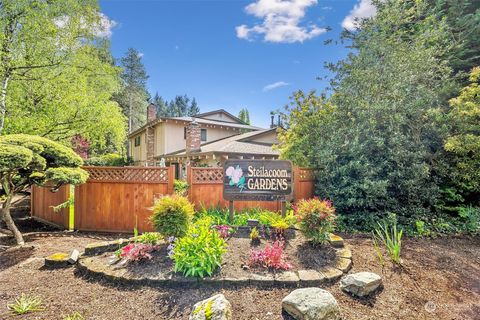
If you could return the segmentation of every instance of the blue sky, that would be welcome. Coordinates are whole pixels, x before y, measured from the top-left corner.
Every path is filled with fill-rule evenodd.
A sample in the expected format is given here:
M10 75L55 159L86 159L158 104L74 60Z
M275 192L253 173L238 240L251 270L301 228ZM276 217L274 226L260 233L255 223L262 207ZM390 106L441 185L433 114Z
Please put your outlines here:
M348 51L341 45L323 45L326 39L338 40L342 27L354 29L352 17L366 17L375 13L368 0L272 0L222 1L104 0L99 2L103 12L110 20L112 54L117 58L121 57L129 47L136 48L141 54L149 76L148 88L152 95L156 92L168 100L181 93L196 98L202 112L223 108L236 115L242 107L248 108L253 125L269 126L270 112L287 104L292 93L298 89L322 91L329 83L325 80L321 81L316 78L329 74L323 67L325 61L334 62L344 57ZM331 31L326 32L325 27L331 27Z

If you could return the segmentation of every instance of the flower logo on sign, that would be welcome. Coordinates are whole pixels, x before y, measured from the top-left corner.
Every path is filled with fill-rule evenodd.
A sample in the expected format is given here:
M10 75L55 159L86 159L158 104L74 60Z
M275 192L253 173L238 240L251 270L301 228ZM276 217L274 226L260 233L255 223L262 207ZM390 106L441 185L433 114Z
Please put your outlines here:
M236 167L230 166L226 169L226 174L229 179L229 185L232 186L237 186L242 192L245 187L245 178L243 175L243 170L237 165Z

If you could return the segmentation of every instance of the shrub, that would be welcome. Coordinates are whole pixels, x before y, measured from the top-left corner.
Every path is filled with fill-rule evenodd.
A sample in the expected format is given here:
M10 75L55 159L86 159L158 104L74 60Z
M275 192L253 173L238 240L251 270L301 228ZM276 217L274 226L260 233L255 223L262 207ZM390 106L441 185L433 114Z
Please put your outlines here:
M264 211L259 214L259 219L260 224L270 226L275 229L281 233L286 229L290 227L295 224L295 218L292 212L288 213L285 217L275 212L268 211Z
M187 182L183 180L174 179L174 192L179 195L184 196L187 194L189 186Z
M211 276L216 269L221 266L222 256L226 251L226 244L224 239L216 231L211 229L209 219L201 219L189 227L186 235L182 238L176 240L173 250L173 259L175 262L174 272L180 272L189 277L198 277Z
M187 198L178 195L166 196L156 201L153 207L153 214L149 219L157 231L165 237L173 236L179 238L185 235L194 215L194 208Z
M130 261L137 262L143 260L151 260L152 258L151 252L158 250L158 246L153 245L149 244L139 243L132 243L127 245L121 249L120 258Z
M14 303L7 306L10 311L15 314L20 315L32 312L41 311L45 310L41 299L33 296L27 295L22 293L20 297L16 299Z
M255 227L253 227L250 233L250 240L253 242L258 241L260 239L260 235L258 229Z
M135 241L139 243L149 244L153 245L157 245L160 241L164 239L164 238L160 233L154 232L146 232L141 235L137 237L136 237Z
M287 270L292 268L292 265L287 262L283 252L284 243L277 240L272 245L268 244L266 246L263 250L252 250L250 256L249 260L248 265L252 267L260 267L269 269L280 270Z
M296 213L300 228L304 235L314 243L318 244L322 244L328 241L330 232L333 232L336 218L335 209L330 201L326 200L321 200L315 197L314 199L302 200L296 205Z

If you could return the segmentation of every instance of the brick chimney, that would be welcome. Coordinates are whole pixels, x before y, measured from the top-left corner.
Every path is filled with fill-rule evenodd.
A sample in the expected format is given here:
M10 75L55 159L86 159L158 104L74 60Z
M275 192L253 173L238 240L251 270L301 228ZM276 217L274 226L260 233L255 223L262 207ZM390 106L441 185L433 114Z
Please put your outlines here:
M191 153L192 152L199 152L201 149L201 131L200 126L194 119L186 128L186 153L187 155Z
M155 128L152 122L156 119L156 106L153 104L151 102L147 108L147 116L146 139L146 166L155 166L155 158L154 160L155 152Z
M157 109L155 104L151 103L150 103L147 108L147 123L152 121L156 119L157 117L156 113Z

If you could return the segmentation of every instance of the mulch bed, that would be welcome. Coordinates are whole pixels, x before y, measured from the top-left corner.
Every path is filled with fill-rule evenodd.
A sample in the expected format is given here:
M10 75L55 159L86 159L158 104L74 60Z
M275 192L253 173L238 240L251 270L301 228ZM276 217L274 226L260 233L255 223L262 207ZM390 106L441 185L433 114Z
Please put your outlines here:
M250 320L277 319L290 319L281 312L281 301L292 289L271 288L265 289L250 287L234 289L199 288L193 289L166 289L112 284L107 281L93 281L79 273L75 268L52 270L43 268L42 258L57 251L68 251L74 248L81 249L88 243L115 239L122 236L80 233L47 232L38 234L32 233L27 236L27 246L34 248L21 250L21 254L12 255L10 249L0 253L0 319L61 319L77 310L87 319L187 319L194 303L221 291L232 304L234 319ZM334 295L340 305L343 319L478 319L480 308L480 237L454 237L431 239L405 239L403 253L404 268L396 269L389 265L382 269L378 262L370 240L366 237L342 235L352 250L354 266L351 272L370 271L381 274L385 287L375 296L363 299L353 298L340 290L337 283L323 287ZM45 311L21 316L9 316L5 306L22 293L30 293L41 297L47 307ZM0 236L0 245L9 245L10 241Z

